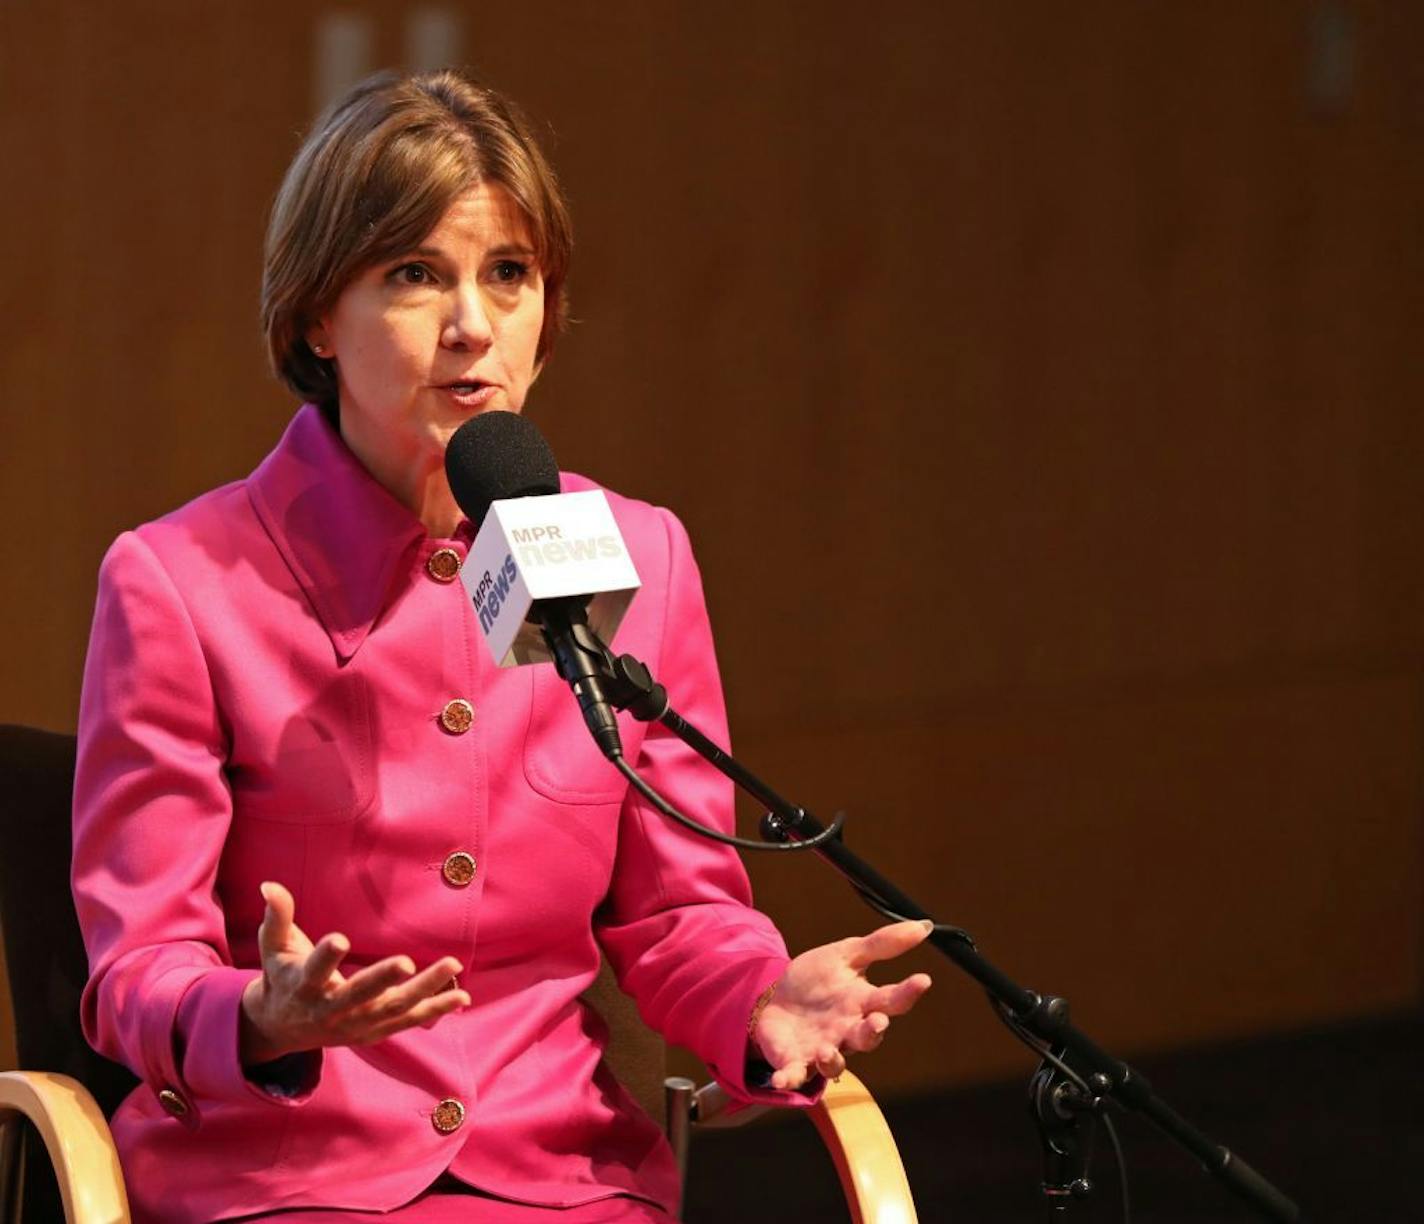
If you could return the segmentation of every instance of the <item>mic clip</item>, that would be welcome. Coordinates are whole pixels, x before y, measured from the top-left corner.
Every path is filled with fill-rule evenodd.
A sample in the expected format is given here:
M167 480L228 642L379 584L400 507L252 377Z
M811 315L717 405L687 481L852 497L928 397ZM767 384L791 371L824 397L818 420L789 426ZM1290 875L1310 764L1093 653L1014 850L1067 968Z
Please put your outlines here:
M608 655L609 669L606 680L606 689L610 702L620 710L626 710L641 722L658 721L669 711L669 701L665 687L655 681L646 665L632 655L626 653L615 657Z

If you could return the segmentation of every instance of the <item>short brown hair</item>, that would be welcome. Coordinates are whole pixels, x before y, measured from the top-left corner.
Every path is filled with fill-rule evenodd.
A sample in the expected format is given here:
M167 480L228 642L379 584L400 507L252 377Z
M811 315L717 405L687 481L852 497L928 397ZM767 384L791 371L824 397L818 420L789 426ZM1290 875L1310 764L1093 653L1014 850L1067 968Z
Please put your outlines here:
M305 331L332 306L346 285L365 268L413 248L429 233L460 194L480 181L500 185L526 216L544 283L546 312L535 358L542 363L567 322L566 276L573 243L568 211L556 179L518 109L502 95L453 70L407 77L388 72L368 78L332 106L316 124L290 166L275 200L266 239L260 314L272 369L287 385L334 416L338 388L332 363L316 356L305 341Z

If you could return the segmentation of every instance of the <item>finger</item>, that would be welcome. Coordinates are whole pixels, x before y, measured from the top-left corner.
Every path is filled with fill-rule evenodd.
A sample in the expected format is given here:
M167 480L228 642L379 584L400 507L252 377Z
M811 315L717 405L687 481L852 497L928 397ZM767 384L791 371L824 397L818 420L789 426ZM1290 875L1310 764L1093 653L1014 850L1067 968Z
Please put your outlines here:
M329 933L320 940L302 964L301 977L296 990L297 995L307 999L324 999L332 987L332 975L350 950L349 941L341 933ZM338 974L336 984L340 986L340 978Z
M861 1053L868 1052L879 1046L890 1023L889 1017L877 1011L867 1016L848 1032L842 1043L842 1048Z
M774 1072L771 1078L771 1087L778 1090L794 1090L800 1088L805 1082L808 1077L808 1069L805 1063L796 1061L790 1063Z
M471 1001L469 994L462 989L453 989L422 1000L399 1015L381 1021L371 1026L368 1041L382 1040L394 1034L416 1026L432 1028L445 1016L469 1006Z
M414 962L407 956L393 956L364 968L349 976L342 988L331 996L330 1002L335 1009L348 1009L362 1005L376 998L389 989L405 982L416 972Z
M844 1072L846 1065L844 1057L838 1049L828 1046L820 1051L816 1059L816 1069L825 1078L834 1079Z
M291 894L280 882L266 881L259 886L265 904L264 917L259 929L259 944L263 953L284 951L288 945L293 927L295 904Z
M860 938L849 960L853 968L862 969L874 962L894 958L917 946L927 938L932 928L926 921L909 920L883 926Z
M435 962L399 986L388 991L378 1001L380 1018L386 1019L401 1015L416 1007L423 1000L441 993L449 979L459 974L464 969L455 957L445 957Z
M898 982L876 988L865 1004L867 1011L883 1012L888 1016L905 1015L931 986L931 977L920 972Z

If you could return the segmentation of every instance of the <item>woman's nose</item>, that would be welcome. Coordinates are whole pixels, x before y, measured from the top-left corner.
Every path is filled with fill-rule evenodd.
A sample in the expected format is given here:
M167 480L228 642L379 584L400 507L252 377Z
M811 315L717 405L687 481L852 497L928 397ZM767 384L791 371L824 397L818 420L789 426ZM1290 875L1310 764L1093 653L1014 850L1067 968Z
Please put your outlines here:
M488 346L492 339L491 321L482 296L477 287L462 289L451 299L451 310L442 331L441 342L443 346L454 349L475 349Z

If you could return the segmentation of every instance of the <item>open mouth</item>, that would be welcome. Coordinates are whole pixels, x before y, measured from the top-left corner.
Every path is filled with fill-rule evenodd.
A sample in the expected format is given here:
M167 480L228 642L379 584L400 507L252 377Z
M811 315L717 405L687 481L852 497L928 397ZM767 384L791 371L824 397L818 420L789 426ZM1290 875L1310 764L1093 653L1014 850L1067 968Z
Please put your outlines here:
M481 409L488 405L497 391L497 386L477 381L447 383L439 389L446 391L460 407L469 410Z

